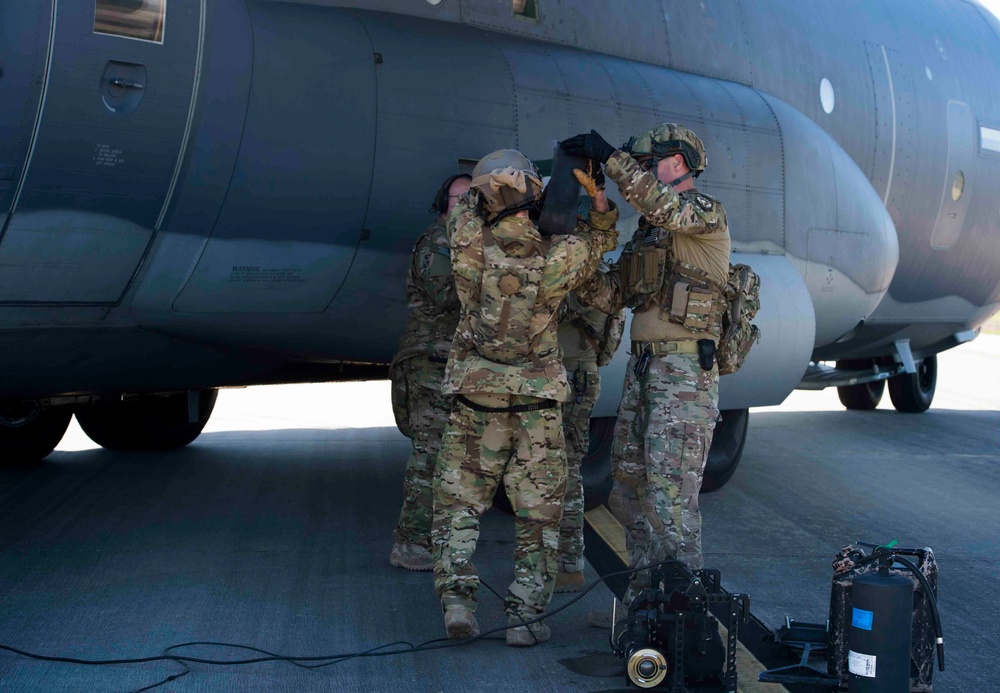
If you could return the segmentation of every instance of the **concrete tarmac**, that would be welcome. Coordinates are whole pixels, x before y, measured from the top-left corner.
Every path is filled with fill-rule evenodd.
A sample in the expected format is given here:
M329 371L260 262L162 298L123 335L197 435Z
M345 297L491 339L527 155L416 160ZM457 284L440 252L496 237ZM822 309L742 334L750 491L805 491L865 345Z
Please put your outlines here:
M394 570L386 563L409 443L393 428L386 383L263 387L224 391L206 432L191 447L170 453L126 454L97 449L74 424L55 454L36 468L0 470L0 643L48 655L111 660L156 655L172 644L196 641L240 643L283 654L314 655L355 652L402 639L415 644L444 635L429 576ZM702 497L707 566L720 568L726 588L751 594L754 614L776 628L786 616L822 622L829 602L830 561L838 548L856 539L933 547L941 565L940 597L947 652L947 671L935 677L937 691L998 691L990 645L1000 638L994 591L1000 582L1000 512L1000 337L986 335L939 357L938 391L931 411L920 415L896 414L886 400L875 412L844 412L834 391L794 393L782 406L754 410L742 467L725 489ZM576 606L552 618L553 641L527 650L508 649L499 638L444 651L350 660L309 671L284 662L224 667L190 664L190 673L156 690L212 691L411 690L428 691L613 690L623 683L607 660L606 633L581 626L586 609L606 604L611 594L601 585ZM0 652L0 689L14 691L136 691L185 670L174 661L100 667L43 662ZM485 518L478 564L488 583L502 593L511 578L512 521L492 511ZM207 659L235 659L260 654L201 644L179 652ZM483 590L480 614L485 629L502 624L500 600ZM564 665L568 659L583 663L589 677ZM569 600L557 594L553 608Z

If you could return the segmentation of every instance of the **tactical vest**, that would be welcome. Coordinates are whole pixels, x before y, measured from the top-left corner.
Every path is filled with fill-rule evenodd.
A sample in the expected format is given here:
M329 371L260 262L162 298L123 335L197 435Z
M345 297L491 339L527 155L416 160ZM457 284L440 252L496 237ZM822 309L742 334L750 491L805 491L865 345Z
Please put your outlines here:
M538 306L539 293L548 253L548 243L533 239L498 241L489 226L483 227L483 267L478 302L470 311L472 346L481 357L499 364L520 365L526 362L540 363L539 356L535 353L536 341L555 316ZM529 250L526 256L520 257L514 250Z
M656 227L646 225L644 237L626 245L619 261L625 306L634 309L656 304L670 321L694 332L708 333L717 340L721 333L721 317L726 306L725 287L712 280L706 271L677 259L673 253L672 234ZM643 231L644 219L639 227ZM666 234L666 243L661 239Z

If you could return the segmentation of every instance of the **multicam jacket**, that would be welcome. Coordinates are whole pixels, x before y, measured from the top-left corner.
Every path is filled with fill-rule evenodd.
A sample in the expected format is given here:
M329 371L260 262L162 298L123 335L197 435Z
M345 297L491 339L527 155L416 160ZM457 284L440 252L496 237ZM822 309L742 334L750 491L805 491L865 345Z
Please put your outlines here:
M407 356L421 354L443 359L447 358L459 319L460 307L451 267L451 253L445 217L441 215L435 220L418 240L413 251L407 279L408 318L405 330L401 338L398 358Z
M443 391L447 393L484 393L522 395L567 402L571 394L558 343L556 314L566 294L591 276L595 271L604 253L617 245L617 209L601 212L592 211L585 217L579 217L576 234L551 236L544 244L532 221L511 215L490 228L497 243L541 244L545 251L545 263L531 316L532 354L521 363L499 363L485 358L476 351L474 333L484 266L483 220L476 214L474 195L467 195L462 198L448 220L452 249L452 263L458 296L462 306L461 316L449 359Z

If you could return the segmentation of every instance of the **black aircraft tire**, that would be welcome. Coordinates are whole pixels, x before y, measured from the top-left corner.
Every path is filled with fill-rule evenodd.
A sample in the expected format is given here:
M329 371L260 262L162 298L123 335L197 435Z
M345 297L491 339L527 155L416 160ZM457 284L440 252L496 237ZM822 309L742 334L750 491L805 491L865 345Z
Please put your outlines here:
M187 393L164 396L151 396L121 402L93 404L78 408L76 415L78 423L91 440L107 449L122 451L147 451L175 449L188 445L198 437L209 420L217 399L218 391L212 389L201 391L200 414L199 421L192 423L188 421Z
M705 468L701 492L706 493L721 489L733 476L739 464L744 450L749 425L749 410L745 409L721 410L721 419L715 426L712 443Z
M936 356L930 356L917 363L917 372L913 374L902 374L889 379L889 390L890 398L894 407L898 412L907 413L922 413L930 407L934 396L936 387L937 367Z
M19 404L0 403L0 459L5 466L35 463L47 457L59 443L64 435L72 417L72 411L69 407L49 408L36 408Z
M590 510L605 503L610 492L612 483L611 449L615 424L617 417L595 417L591 419L589 434L589 449L581 464L581 473L583 480L586 510ZM514 510L502 482L498 487L493 502L493 507L507 514L514 514Z
M885 380L847 386L837 387L838 397L847 410L852 410L868 411L876 409L882 398L885 390ZM873 361L869 360L841 360L836 363L837 368L849 370L858 370L872 367Z

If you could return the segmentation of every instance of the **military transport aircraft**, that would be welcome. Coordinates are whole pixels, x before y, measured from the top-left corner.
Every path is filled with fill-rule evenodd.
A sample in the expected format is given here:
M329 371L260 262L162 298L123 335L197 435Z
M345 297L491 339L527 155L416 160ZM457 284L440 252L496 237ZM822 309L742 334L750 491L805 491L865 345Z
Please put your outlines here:
M741 455L750 407L780 403L793 389L836 386L847 409L872 409L886 387L898 411L923 411L935 393L935 354L972 338L1000 304L1000 24L975 0L631 0L624 2L533 0L48 0L0 0L0 460L41 460L56 446L73 414L95 443L120 450L182 446L197 437L211 413L218 387L384 377L405 318L404 274L411 245L430 219L427 208L439 181L493 149L515 146L534 159L551 159L554 141L594 127L613 143L668 120L689 125L706 141L709 166L699 185L726 204L734 238L734 260L748 263L763 277L760 342L742 372L722 379L722 414L705 486L725 484ZM622 352L609 368L593 431L587 483L593 487L606 476L608 442L625 360ZM625 239L637 223L634 212L619 199Z

